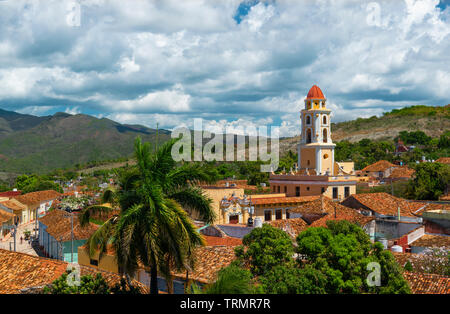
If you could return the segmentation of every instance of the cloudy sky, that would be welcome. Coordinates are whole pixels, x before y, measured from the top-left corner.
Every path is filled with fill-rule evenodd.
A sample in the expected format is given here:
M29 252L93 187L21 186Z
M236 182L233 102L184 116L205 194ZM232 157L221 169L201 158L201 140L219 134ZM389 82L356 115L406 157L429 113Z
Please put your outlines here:
M394 108L419 104L444 105L450 103L450 0L388 0L384 1L302 0L243 1L239 0L169 0L159 1L129 0L125 1L89 0L0 0L0 108L38 115L46 115L61 111L71 113L85 113L122 122L170 129L182 125L192 126L194 117L206 119L212 125L280 125L282 136L299 134L299 111L304 104L303 100L312 84L319 85L327 97L335 122L376 115Z

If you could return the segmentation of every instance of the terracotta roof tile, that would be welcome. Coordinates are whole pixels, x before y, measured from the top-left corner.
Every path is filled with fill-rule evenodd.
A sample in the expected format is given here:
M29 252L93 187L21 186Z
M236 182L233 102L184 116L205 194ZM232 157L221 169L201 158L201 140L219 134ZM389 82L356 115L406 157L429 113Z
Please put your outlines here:
M256 198L252 199L253 204L257 205L278 204L282 203L289 204L308 202L319 198L319 196L301 196L299 197L274 197L260 198Z
M426 234L414 242L410 243L410 246L427 247L434 247L432 248L444 247L450 249L450 236L433 235L429 234Z
M234 251L234 247L230 246L203 246L195 249L194 257L195 259L194 270L188 273L190 279L203 283L210 283L215 281L218 271L222 268L227 266L236 259ZM174 272L173 276L181 278L186 278L186 272L178 273Z
M403 167L397 167L393 169L389 177L390 178L411 178L415 172L415 170L410 168L406 166L401 166Z
M5 222L9 221L9 220L15 216L15 215L9 212L5 211L1 209L0 210L0 226Z
M294 209L290 209L289 212L294 213L299 213L306 216L309 215L324 215L324 216L312 222L310 226L321 226L326 227L326 221L331 220L335 220L334 215L336 211L337 220L347 220L353 223L356 223L363 226L375 218L372 216L366 216L360 213L353 209L349 208L331 200L330 198L324 196L322 199L318 199L313 201L302 204Z
M308 223L304 220L301 218L289 218L291 219L273 220L275 221L265 222L265 223L269 224L274 227L282 230L288 233L290 236L295 238L297 235L303 231L308 228Z
M450 164L450 157L442 157L438 159L435 162L447 164Z
M34 256L22 253L9 251L0 249L0 294L14 294L21 293L21 290L34 287L42 287L50 284L64 273L65 273L68 263L62 261ZM80 266L81 275L94 275L100 273L109 285L114 285L120 282L120 275L100 270L85 266ZM137 281L133 281L134 285L138 286L143 293L148 293L148 289Z
M21 203L27 205L33 205L42 202L46 201L53 200L61 196L61 194L53 190L49 190L45 191L40 191L28 193L22 195L16 196L13 198L15 199Z
M43 224L47 226L46 231L53 237L57 240L67 241L71 240L71 230L72 232L70 214L62 210L55 209L51 211L45 216L39 219ZM92 223L84 227L80 226L78 215L74 214L73 224L74 240L83 240L89 238L98 228L98 226Z
M367 166L361 170L364 171L373 172L384 171L392 167L396 167L397 166L385 160L381 160Z
M450 277L447 277L435 274L417 273L408 272L404 272L404 277L408 282L414 294L450 294Z
M5 191L7 192L2 192L0 193L0 197L7 197L9 198L14 197L20 195L21 195L21 191Z
M376 218L372 216L366 216L361 214L354 210L341 205L337 204L336 211L336 218L334 213L328 213L323 217L313 222L309 227L327 227L326 223L331 220L338 221L345 220L358 225L362 227Z
M204 238L207 246L234 246L241 245L242 243L242 239L230 237L226 236L227 237L220 237L203 235Z
M294 208L289 210L290 213L313 214L323 214L325 213L334 211L335 205L336 204L338 204L334 202L329 198L323 195L323 197L319 197L311 201L305 202Z
M325 99L324 95L320 88L316 85L313 85L309 91L307 95L307 99Z
M25 209L25 206L22 205L10 200L6 201L0 202L0 206L1 205L9 209L14 210L21 210Z
M342 202L343 206L344 205L350 206L351 199L354 199L364 206L373 211L383 215L394 216L398 216L398 207L400 210L400 215L406 217L413 217L417 216L413 213L417 212L427 204L423 203L415 202L408 201L404 199L395 197L386 193L382 192L380 193L368 193L354 194Z

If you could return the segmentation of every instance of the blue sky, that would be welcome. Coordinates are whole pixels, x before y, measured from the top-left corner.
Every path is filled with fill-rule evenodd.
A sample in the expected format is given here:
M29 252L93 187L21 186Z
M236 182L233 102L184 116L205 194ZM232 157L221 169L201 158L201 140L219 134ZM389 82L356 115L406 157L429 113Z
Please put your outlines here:
M442 105L450 104L450 0L361 1L357 0L272 0L268 1L214 0L159 1L129 0L1 0L0 5L0 108L38 115L48 115L56 112L85 113L122 122L170 129L182 125L192 127L194 118L204 118L211 127L259 125L279 125L283 136L299 134L299 111L303 106L303 100L312 84L319 85L328 99L329 106L333 111L333 122L381 114L392 109L421 104ZM79 26L77 20L76 8L80 8Z

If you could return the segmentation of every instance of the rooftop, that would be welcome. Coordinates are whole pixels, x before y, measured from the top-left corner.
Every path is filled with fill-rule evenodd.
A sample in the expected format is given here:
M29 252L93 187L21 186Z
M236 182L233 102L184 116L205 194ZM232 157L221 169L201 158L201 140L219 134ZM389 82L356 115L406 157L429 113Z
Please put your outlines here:
M65 273L68 263L62 261L34 256L23 253L14 252L0 249L0 294L14 294L21 293L21 290L34 287L42 287L50 284L64 273ZM85 266L80 266L81 275L95 275L99 272L109 285L114 285L120 282L120 276L113 273L99 270ZM139 287L143 293L148 293L148 288L134 280L133 283Z
M404 199L395 197L387 193L381 192L379 193L368 193L354 194L344 200L341 204L350 207L354 208L353 200L355 200L362 205L367 208L379 214L389 216L398 216L398 207L400 210L400 216L407 217L415 217L417 216L416 212L420 211L426 204L419 202L411 202Z
M9 221L9 220L15 216L15 215L11 213L0 209L0 226L5 222Z
M0 205L14 211L21 210L25 209L25 206L24 206L19 203L17 203L11 200L7 200L7 201L0 202Z
M427 247L436 248L441 247L450 248L450 236L436 235L426 234L414 242L410 243L410 246Z
M450 277L443 276L435 274L420 273L404 272L404 276L410 285L411 289L414 294L450 294Z
M438 159L435 162L447 164L450 164L450 157L442 157Z
M385 160L381 160L369 165L362 169L362 171L373 172L385 171L386 170L392 167L396 167L397 166Z
M410 168L406 166L401 166L403 167L397 167L393 169L389 177L390 178L411 178L412 176L415 172L415 170Z
M234 246L241 245L243 240L239 238L229 237L228 236L222 237L211 236L203 235L204 238L206 243L206 246Z
M336 212L336 218L334 213L328 213L323 217L319 219L314 221L309 227L327 227L326 223L331 220L338 221L345 220L358 225L362 227L369 223L371 221L375 219L373 216L366 216L344 206L338 205Z
M21 191L8 191L4 192L0 192L0 197L6 197L10 198L16 196L21 195Z
M225 267L231 264L236 258L234 251L234 247L230 246L203 246L195 249L194 257L195 259L194 269L188 274L190 279L203 283L210 283L215 281L217 274L221 268ZM172 274L177 277L186 278L186 272L181 272Z
M309 202L311 201L319 198L319 196L302 196L298 197L276 197L256 198L252 198L252 200L253 204L258 205L279 204L293 204L298 203Z
M71 233L72 231L70 214L62 210L55 209L51 211L46 215L38 220L42 223L47 226L46 231L54 238L58 241L67 241L71 240ZM73 231L75 240L83 240L89 238L98 228L98 226L92 223L90 223L84 227L80 226L78 215L74 213L73 224Z
M274 221L264 222L276 228L278 228L288 233L290 236L295 238L296 236L307 228L308 228L308 223L307 223L301 218L290 218L292 219L272 220Z
M323 93L320 88L316 85L313 85L309 91L306 99L325 99L325 97Z
M15 196L14 199L15 199L21 203L27 205L33 205L46 201L53 200L61 196L61 194L53 190L47 190L45 191L40 191L28 193L21 195Z

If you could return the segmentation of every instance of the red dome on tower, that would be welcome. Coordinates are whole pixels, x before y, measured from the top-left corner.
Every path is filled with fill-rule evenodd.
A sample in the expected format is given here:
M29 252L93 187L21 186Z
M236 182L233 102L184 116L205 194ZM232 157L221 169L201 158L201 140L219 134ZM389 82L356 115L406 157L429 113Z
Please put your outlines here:
M325 99L324 95L320 88L316 85L313 85L309 91L307 95L307 99Z

